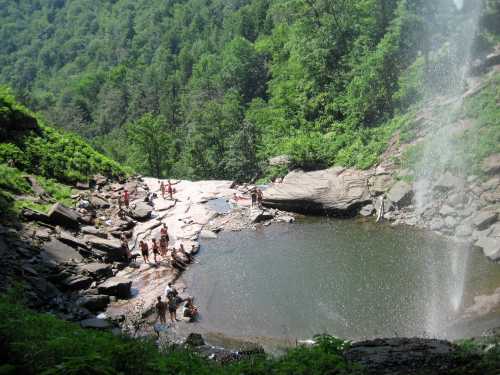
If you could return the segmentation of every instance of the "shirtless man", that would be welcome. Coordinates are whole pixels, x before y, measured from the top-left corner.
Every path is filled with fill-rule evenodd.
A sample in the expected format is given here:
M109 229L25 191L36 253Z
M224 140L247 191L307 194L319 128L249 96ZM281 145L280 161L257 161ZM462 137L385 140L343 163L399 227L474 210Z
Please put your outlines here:
M126 207L129 208L129 193L127 189L125 189L123 193L123 202Z
M159 243L160 256L161 254L162 258L165 258L167 255L167 243L165 239L165 237L161 237Z
M166 247L168 248L169 237L168 232L168 228L164 222L163 225L161 229L160 230L160 237L164 239L165 239L166 243Z
M147 243L142 240L141 240L139 244L140 249L145 263L149 263L149 249Z
M169 195L171 201L172 199L173 201L173 188L170 180L168 180L167 191Z
M157 299L156 307L157 315L160 321L160 323L165 324L166 324L166 312L168 307L166 303L161 300L161 296L158 296Z
M158 244L155 238L153 238L152 241L152 249L155 263L159 263L157 261L157 255L161 254L160 253L160 249Z

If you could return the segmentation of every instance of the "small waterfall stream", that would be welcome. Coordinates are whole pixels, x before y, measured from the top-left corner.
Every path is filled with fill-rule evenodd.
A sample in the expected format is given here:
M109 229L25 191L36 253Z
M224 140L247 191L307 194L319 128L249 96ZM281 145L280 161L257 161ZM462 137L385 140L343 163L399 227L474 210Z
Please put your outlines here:
M441 76L439 80L427 79L425 84L426 102L432 113L433 120L426 132L426 137L420 159L416 169L415 192L416 208L421 220L429 220L424 216L427 209L435 209L442 193L436 187L436 182L446 174L458 177L457 181L465 181L469 173L464 153L453 141L453 136L461 127L459 116L463 106L463 95L467 86L467 73L471 60L472 47L478 28L480 10L482 5L480 0L465 1L461 0L437 0L436 4L437 8L452 15L446 39L431 55L430 60L431 67L426 70L433 70L432 74ZM471 248L467 246L456 246L451 242L446 249L435 249L448 253L450 269L447 276L440 275L442 287L447 289L448 301L442 301L442 293L432 291L427 308L427 333L434 336L443 328L439 326L442 321L443 305L450 305L447 309L450 319L459 314L463 305L464 291ZM430 277L436 279L438 273L444 270L437 270L432 259L428 263Z

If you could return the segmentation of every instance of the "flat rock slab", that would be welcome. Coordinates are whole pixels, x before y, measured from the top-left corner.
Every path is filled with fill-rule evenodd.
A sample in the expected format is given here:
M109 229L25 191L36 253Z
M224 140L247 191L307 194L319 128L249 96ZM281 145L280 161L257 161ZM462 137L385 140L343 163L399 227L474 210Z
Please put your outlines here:
M110 252L122 250L121 249L121 244L119 240L109 239L104 239L100 237L90 235L85 235L84 240L93 248L99 249L105 251L112 251Z
M144 202L137 202L134 207L130 212L130 216L135 219L141 221L147 220L147 219L151 217L151 214L153 210L153 207L148 204Z
M370 201L370 196L368 184L369 173L352 169L334 167L326 170L309 172L299 171L294 171L288 174L281 183L274 184L263 192L263 199L266 206L275 207L284 210L304 212L325 211L332 211L349 212Z
M108 329L112 327L111 323L108 321L103 319L93 318L91 319L87 319L80 321L80 325L82 328L103 329Z
M388 191L387 197L390 201L396 204L397 206L402 207L410 204L413 197L413 190L412 186L408 183L403 181L399 181Z
M54 239L44 244L43 249L43 255L48 258L57 262L66 262L72 259L79 261L83 259L81 255L73 248L56 239Z
M97 263L89 263L87 264L81 265L79 266L79 270L84 274L96 279L104 277L111 277L113 273L111 264Z
M498 213L494 211L485 210L480 212L474 216L473 221L474 226L479 230L483 230L487 229L490 225L496 222L498 217Z
M96 313L97 312L104 311L110 302L110 297L107 295L85 295L78 299L77 302L78 305L87 309L92 312Z
M84 239L75 237L70 233L63 231L62 231L58 237L59 240L64 243L75 248L82 248L87 249L88 247Z

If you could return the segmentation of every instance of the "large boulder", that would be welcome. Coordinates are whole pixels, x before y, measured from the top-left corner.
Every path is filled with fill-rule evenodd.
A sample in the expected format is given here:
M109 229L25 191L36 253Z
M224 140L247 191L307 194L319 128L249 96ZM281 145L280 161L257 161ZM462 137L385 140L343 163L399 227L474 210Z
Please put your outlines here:
M121 243L119 240L109 239L104 239L104 238L91 235L88 235L84 236L85 241L93 248L100 249L100 250L112 252L121 250Z
M69 277L61 282L63 287L68 290L80 290L89 288L91 285L93 280L89 277L81 275L75 275Z
M412 186L408 183L403 181L398 181L389 191L387 194L388 199L399 207L403 207L410 204L414 194Z
M67 207L60 203L55 203L52 207L49 212L48 216L51 223L55 225L59 225L63 227L76 229L79 228L79 215L73 210Z
M28 221L38 221L44 223L50 223L50 220L48 215L37 211L26 208L24 208L21 213L23 218Z
M381 194L387 192L391 187L394 184L394 180L392 176L388 174L379 174L369 178L369 182L368 180L370 192L375 195Z
M79 261L83 259L81 255L72 247L67 245L56 239L52 239L51 241L47 242L43 245L42 257L48 260L52 260L58 262L66 262L71 260L75 260Z
M139 221L144 221L150 218L151 214L153 210L153 207L148 204L144 202L138 202L134 205L136 206L131 210L130 215L133 218Z
M106 209L110 207L110 203L106 200L96 195L92 195L89 200L91 204L94 208Z
M473 244L477 247L481 248L485 256L494 261L500 261L500 242L498 238L490 237L481 237Z
M323 211L334 213L343 214L356 212L363 205L370 202L370 194L368 188L368 172L338 167L334 167L330 169L310 172L298 171L293 171L286 176L282 183L274 184L264 192L264 205L290 211L306 212Z
M481 166L482 171L488 174L495 174L500 173L500 154L495 154L490 156L482 161Z
M61 231L61 232L58 237L59 240L64 243L75 248L82 248L86 249L87 245L84 239L78 238L69 233L65 231Z
M498 217L498 213L494 211L484 210L482 210L475 215L473 219L473 223L477 230L481 231L486 229L492 224L496 222Z
M280 155L273 157L268 160L268 164L271 166L286 166L290 165L291 161L290 157L287 155Z
M98 263L90 263L79 266L80 271L84 274L96 279L107 277L111 277L113 274L112 267L110 264Z
M77 300L77 305L85 308L94 313L105 310L110 302L110 297L107 295L85 295Z
M129 280L119 277L113 277L98 286L98 290L99 294L114 296L121 299L125 299L130 297L131 290L131 286L132 282Z
M256 223L271 219L274 217L273 213L267 210L259 209L251 209L250 216L250 220L252 223Z
M455 176L449 172L445 172L438 180L434 186L434 189L441 191L446 191L454 189L463 186L464 182L463 180L456 176Z

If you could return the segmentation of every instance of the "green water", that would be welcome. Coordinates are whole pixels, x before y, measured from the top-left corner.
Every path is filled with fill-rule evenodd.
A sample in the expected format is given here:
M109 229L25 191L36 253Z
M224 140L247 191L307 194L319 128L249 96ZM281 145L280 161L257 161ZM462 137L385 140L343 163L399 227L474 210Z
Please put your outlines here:
M208 332L217 332L229 337L308 338L317 333L329 333L343 338L356 339L377 336L424 336L457 337L470 335L484 328L484 319L464 320L462 314L475 295L491 293L500 285L500 266L490 262L477 251L449 242L438 236L404 227L394 227L356 221L318 218L301 221L294 224L279 224L253 231L221 233L218 239L205 241L197 258L199 263L191 266L183 277L201 312L201 320L191 328Z

